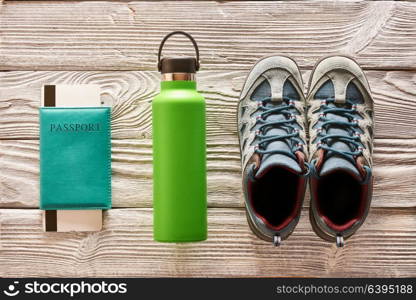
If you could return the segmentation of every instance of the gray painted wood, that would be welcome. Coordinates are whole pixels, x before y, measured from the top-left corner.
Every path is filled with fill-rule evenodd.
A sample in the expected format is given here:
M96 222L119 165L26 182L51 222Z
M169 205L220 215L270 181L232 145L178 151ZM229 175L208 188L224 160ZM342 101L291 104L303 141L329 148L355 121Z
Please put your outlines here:
M12 72L0 72L0 139L38 139L38 111L42 85L63 83L68 84L90 83L99 84L102 90L101 97L103 102L113 106L112 120L113 138L118 139L130 138L141 139L151 139L151 99L159 92L159 74L153 71L137 72L114 72L92 71L85 72L49 71L14 71ZM376 138L416 138L416 132L413 127L416 122L416 96L414 92L416 85L415 73L411 71L366 71L375 100ZM205 97L207 102L207 137L209 143L234 143L236 139L236 112L239 94L247 72L239 71L203 71L198 74L198 88ZM304 81L307 82L310 71L304 71Z
M345 248L336 248L335 244L323 241L312 232L308 219L307 210L303 211L300 223L291 237L278 248L257 238L250 232L242 209L222 208L209 210L209 238L206 242L182 244L157 243L152 240L151 209L114 209L106 213L104 231L97 233L42 233L41 228L41 212L31 209L25 210L1 209L0 214L2 219L0 267L0 277L39 276L76 276L80 277L95 276L113 277L134 276L192 276L196 277L235 276L300 276L351 277L416 276L416 209L373 209L365 225L347 243Z
M82 1L0 1L0 71L0 75L0 277L55 276L71 277L176 276L286 276L407 277L416 275L416 130L415 92L416 84L416 3L397 1L374 2L356 1L253 2L175 1L166 2ZM320 239L312 232L308 219L308 195L300 222L292 236L278 249L257 238L250 231L245 219L241 189L239 153L236 134L235 113L239 91L248 69L262 55L281 53L293 56L302 67L305 83L313 63L322 56L341 52L355 57L366 70L376 103L375 180L373 204L367 222L347 243L342 250ZM195 36L201 47L203 71L199 75L199 88L207 100L209 236L208 241L196 244L161 244L152 241L151 222L151 99L157 93L159 76L154 72L156 48L163 35L173 29L187 30ZM41 227L41 212L36 209L38 201L38 110L41 86L46 83L98 83L102 88L101 100L113 107L112 121L113 133L112 149L114 209L105 213L103 231L96 233L43 233ZM177 51L190 54L191 47L178 38L168 43L167 54Z
M375 183L372 207L416 207L416 189L414 184L416 180L416 139L378 139L375 145L374 165ZM151 142L147 140L123 140L112 140L112 171L113 203L114 207L152 207L152 169ZM0 167L2 171L0 175L0 207L27 208L33 208L38 207L39 181L38 140L0 140ZM243 207L243 201L238 143L234 140L233 143L222 143L210 144L208 148L208 203L210 207ZM309 194L306 192L306 207L309 200Z
M364 67L374 69L416 69L416 46L414 42L416 31L416 3L385 1L272 1L266 2L164 1L160 2L154 1L118 2L106 1L105 6L100 2L35 1L31 2L5 1L2 10L2 42L0 46L0 69L8 70L154 70L158 44L164 35L172 30L184 30L193 34L200 45L203 69L247 70L260 56L277 53L293 56L303 66L312 66L320 56L342 53L354 56ZM176 38L168 43L167 54L179 51L191 54L191 46Z

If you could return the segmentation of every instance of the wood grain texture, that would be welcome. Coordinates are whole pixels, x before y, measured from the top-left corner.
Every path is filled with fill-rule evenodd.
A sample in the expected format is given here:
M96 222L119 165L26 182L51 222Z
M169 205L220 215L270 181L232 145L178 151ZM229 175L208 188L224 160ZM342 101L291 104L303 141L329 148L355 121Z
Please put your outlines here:
M385 1L310 1L300 2L284 1L262 2L166 1L106 2L85 1L73 2L34 1L30 2L6 1L1 12L2 41L0 45L0 70L154 70L157 48L163 36L172 29L188 31L193 34L200 45L203 69L224 69L247 70L260 56L277 53L287 54L295 58L301 65L311 67L320 56L341 53L353 55L364 67L374 69L416 69L416 3ZM175 38L167 46L168 53L177 52L191 54L190 46Z
M40 102L42 86L46 83L55 84L63 83L74 84L87 84L92 83L100 85L102 102L113 107L112 112L112 136L116 138L132 137L137 138L145 138L149 136L151 121L151 99L157 94L159 83L159 76L154 72L135 73L131 72L99 72L23 72L0 72L0 113L0 139L38 139L38 110Z
M416 207L416 188L414 184L416 180L416 139L381 139L376 141L375 147L374 164L375 182L372 207ZM151 140L112 140L112 169L113 207L152 207L152 171ZM0 207L29 208L38 207L39 182L38 140L0 140L0 203ZM208 201L210 207L243 207L239 151L237 142L229 143L210 144L208 148ZM307 192L305 206L308 206L309 194Z
M22 71L0 72L0 139L38 139L38 110L42 85L64 83L68 84L87 83L100 84L102 93L101 97L103 102L113 106L112 119L112 136L116 139L129 138L142 139L151 138L151 100L159 91L159 75L155 72L148 71L140 72L56 72L42 71L36 72ZM416 122L416 77L414 72L406 71L367 71L366 74L369 79L375 101L376 138L416 138L415 126ZM239 94L247 72L237 71L222 72L218 71L204 71L199 73L198 82L198 87L207 100L207 137L209 143L236 143L236 112ZM306 83L310 71L304 71L304 78Z
M291 1L257 2L173 1L0 1L0 71L0 89L0 277L54 276L59 277L130 277L190 276L194 277L269 276L385 277L416 277L416 74L416 3L384 1ZM261 56L277 53L294 57L303 69L305 83L315 61L322 56L341 53L353 56L365 68L375 98L376 130L374 161L375 183L372 207L367 221L342 249L320 239L312 232L308 217L308 192L300 222L293 234L279 249L253 236L247 224L243 207L238 143L236 133L236 110L239 93L248 69ZM157 46L166 33L176 29L191 32L200 44L203 70L199 75L199 88L207 99L209 240L196 244L161 244L152 241L151 100L158 91L159 76L155 71ZM112 180L114 209L105 212L104 231L93 233L43 233L41 227L41 211L37 210L39 189L38 132L38 111L41 87L44 83L96 83L102 87L101 100L112 107ZM192 54L190 44L176 37L167 44L166 53Z
M317 237L311 230L306 210L304 211L300 222L293 234L281 247L275 248L271 244L258 239L250 231L242 209L228 209L209 209L209 236L207 241L199 243L177 244L167 244L157 243L152 240L152 218L150 209L116 209L106 212L104 230L97 233L45 233L41 231L41 212L37 210L20 210L0 209L0 277L38 276L81 277L189 276L193 277L234 276L286 276L365 277L416 277L416 209L373 209L370 214L366 223L347 243L346 248L336 248L335 243L326 242Z
M113 134L113 177L114 203L115 207L151 207L151 100L158 90L158 75L154 72L36 72L19 71L0 73L0 140L0 160L1 174L0 207L36 207L38 202L38 141L18 141L18 139L38 139L38 121L37 110L40 100L41 86L46 83L96 83L102 87L102 101L113 106L112 120ZM404 71L367 71L376 103L376 120L375 169L376 183L374 193L374 206L387 207L407 207L416 205L416 189L413 184L416 179L416 133L414 129L416 122L416 95L414 91L416 87L416 78L412 72ZM206 71L199 75L199 87L207 100L208 157L209 178L209 204L213 207L238 207L242 205L239 153L235 117L239 92L245 77L245 73L237 71L226 72ZM305 83L310 72L304 71Z

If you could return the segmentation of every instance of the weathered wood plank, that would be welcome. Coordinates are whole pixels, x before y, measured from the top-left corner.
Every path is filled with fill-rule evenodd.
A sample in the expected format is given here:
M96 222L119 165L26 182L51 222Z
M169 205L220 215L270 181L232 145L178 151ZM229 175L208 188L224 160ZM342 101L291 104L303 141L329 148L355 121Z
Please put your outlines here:
M263 2L165 1L107 2L103 4L93 1L61 2L45 1L22 2L6 1L1 11L2 41L0 45L0 70L154 70L158 44L163 36L171 30L186 30L195 36L200 46L203 69L247 70L260 56L277 53L293 56L303 66L312 66L320 56L337 53L353 55L364 67L374 69L416 69L416 3L384 1L311 1L298 2L276 1ZM169 42L168 51L191 53L190 46L176 39Z
M274 248L271 244L258 239L250 231L242 209L209 209L209 239L202 243L170 244L157 243L152 240L152 218L150 209L116 209L108 211L105 215L104 231L95 233L43 233L41 227L41 213L37 210L16 210L4 209L0 210L0 277L34 276L81 277L189 276L193 277L234 276L310 276L341 277L416 277L416 209L373 209L363 227L348 241L345 248L336 248L335 244L323 241L312 232L306 209L292 236L280 248Z
M150 207L152 200L152 173L151 140L112 140L112 171L113 203L114 207ZM0 140L0 207L38 207L39 197L39 188L38 184L39 178L39 148L38 141L32 140L23 141L9 140ZM225 143L211 145L208 151L208 191L210 206L241 206L241 186L239 177L240 169L239 154L235 151L236 145L232 149Z
M221 276L252 276L416 277L416 131L415 87L416 51L416 3L370 2L232 2L104 2L16 2L0 0L0 70L50 70L54 72L0 72L0 206L27 209L0 209L0 277L55 276L71 277L184 276L206 277ZM248 68L261 56L280 52L293 57L308 70L321 55L344 53L354 56L367 69L400 69L409 71L367 71L376 102L375 186L372 209L365 225L342 249L321 240L311 231L306 207L292 237L277 249L253 236L245 220L241 190L240 166L235 124L237 97ZM157 92L159 77L156 72L91 72L91 70L154 70L157 46L163 35L173 29L181 29L191 32L201 45L203 69L212 71L201 72L199 88L207 98L208 160L209 210L209 241L196 244L160 244L152 241L151 210L151 120L150 101ZM114 209L106 212L103 232L54 234L41 232L41 211L34 209L38 202L38 137L37 112L40 96L40 87L45 83L97 83L102 86L102 101L113 106L113 137L112 146L114 207L140 207L136 209ZM168 52L178 51L190 54L190 46L175 38L168 46ZM89 72L55 72L55 70L85 70Z
M414 184L416 180L416 139L381 139L376 141L374 160L375 185L372 207L416 207L416 188ZM151 140L112 140L112 162L113 175L112 179L114 207L152 207L152 171ZM39 191L38 186L39 177L38 158L38 141L34 140L21 141L17 140L0 140L0 207L30 208L37 207ZM243 203L238 146L236 142L232 143L209 143L208 152L208 199L210 207L242 207ZM306 207L309 200L309 193L306 193Z
M114 73L110 72L99 73L95 72L80 73L74 72L0 72L0 133L0 138L23 139L29 139L38 138L38 108L40 103L42 86L47 83L66 83L70 84L89 83L99 84L101 88L101 99L105 104L113 106L112 113L112 136L116 138L130 137L141 138L148 136L151 124L150 117L151 117L150 102L158 90L159 78L155 72L145 72L141 73L125 72Z
M149 207L151 202L151 128L150 101L157 91L158 74L152 72L4 72L0 74L2 86L0 90L0 137L4 139L38 138L37 109L40 97L40 89L43 83L99 83L102 88L102 100L113 106L113 160L114 206L119 207ZM393 72L369 71L368 74L376 101L376 136L381 140L376 140L375 155L375 164L376 184L373 206L391 207L414 206L416 201L414 184L416 168L414 125L416 121L416 112L414 108L416 80L411 72ZM208 101L208 134L209 202L210 206L242 206L238 144L235 131L235 112L238 94L245 74L241 72L202 72L200 78L200 87ZM11 141L5 140L0 143L1 184L0 205L4 207L36 207L38 202L38 145L36 141ZM135 138L135 140L116 140L127 137ZM308 72L304 73L306 79Z
M155 72L148 71L144 72L56 72L42 71L38 72L17 71L13 72L0 72L0 139L38 139L38 108L40 101L41 88L43 84L51 83L60 84L94 83L100 85L102 90L101 98L103 102L113 106L112 121L112 134L114 139L125 138L149 138L151 134L151 100L158 91L159 87L159 75ZM414 72L402 71L367 71L368 76L375 100L376 120L376 138L416 138L415 123L416 125L416 79ZM239 93L247 72L235 71L225 72L205 71L198 76L199 89L207 99L207 126L208 142L215 143L232 142L236 140L236 111ZM304 71L305 83L310 72Z

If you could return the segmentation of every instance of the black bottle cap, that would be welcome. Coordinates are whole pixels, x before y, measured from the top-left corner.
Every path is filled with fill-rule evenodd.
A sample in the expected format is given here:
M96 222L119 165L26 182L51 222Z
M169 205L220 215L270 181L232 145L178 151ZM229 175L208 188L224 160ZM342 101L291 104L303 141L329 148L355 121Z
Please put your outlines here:
M169 73L196 73L197 69L197 62L195 58L191 57L165 57L167 58L162 58L160 64L160 71L162 74Z
M158 69L162 74L171 73L196 73L199 69L199 50L196 42L191 35L185 32L181 31L174 31L165 36L162 41L159 47L158 56ZM186 57L182 56L178 57L167 57L161 58L162 49L167 39L173 35L177 35L175 34L180 34L185 36L189 38L193 45L195 49L196 54L196 58L194 57Z

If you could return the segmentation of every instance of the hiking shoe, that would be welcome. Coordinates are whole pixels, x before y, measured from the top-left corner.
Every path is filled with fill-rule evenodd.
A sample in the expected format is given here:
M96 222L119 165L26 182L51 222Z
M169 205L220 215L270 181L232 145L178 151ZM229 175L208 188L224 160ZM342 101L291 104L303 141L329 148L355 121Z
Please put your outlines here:
M344 240L352 235L363 223L368 213L372 194L372 169L373 129L373 101L368 82L363 72L357 63L349 58L341 56L333 56L321 60L315 67L311 74L307 99L310 140L309 141L310 165L310 189L311 193L310 216L312 225L316 233L325 240L336 241L338 246L344 246Z
M248 75L242 90L238 107L238 128L242 165L243 186L248 223L255 234L264 240L271 241L276 245L289 236L298 222L304 196L307 181L305 176L308 170L306 162L307 147L305 132L306 123L305 100L303 93L303 84L299 70L295 62L289 58L280 56L265 57L257 62Z

